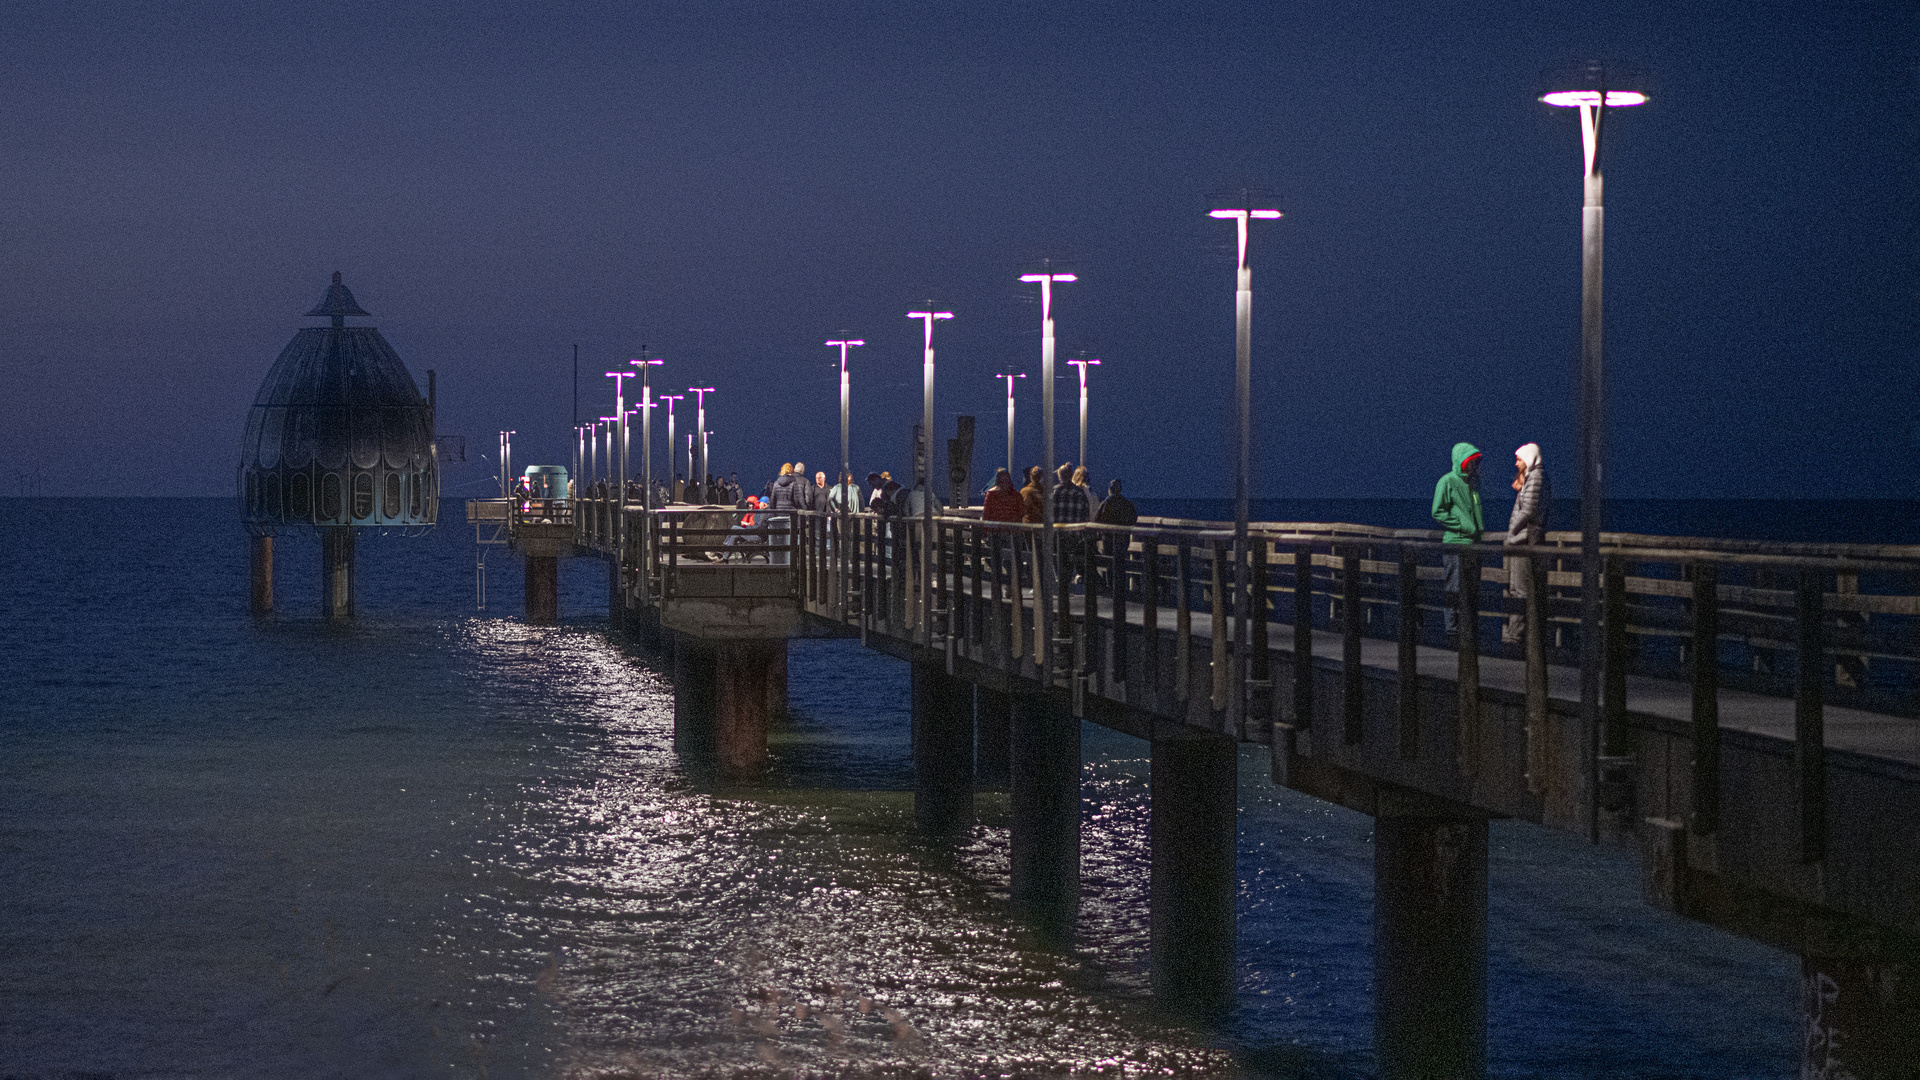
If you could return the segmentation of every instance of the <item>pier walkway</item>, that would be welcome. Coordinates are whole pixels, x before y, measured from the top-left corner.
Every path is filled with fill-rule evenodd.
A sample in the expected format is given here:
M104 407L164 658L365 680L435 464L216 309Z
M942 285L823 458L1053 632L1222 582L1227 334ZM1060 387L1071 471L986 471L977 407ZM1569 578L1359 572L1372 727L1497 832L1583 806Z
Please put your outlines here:
M1078 905L1079 721L1096 722L1152 741L1152 960L1155 995L1194 1016L1217 1015L1232 995L1236 744L1268 746L1274 782L1375 816L1377 1048L1382 1076L1483 1076L1485 1056L1486 820L1515 817L1641 851L1648 901L1802 956L1809 1069L1842 1061L1854 1077L1917 1076L1920 1055L1920 547L1770 544L1617 534L1603 536L1602 670L1586 673L1600 722L1583 720L1578 534L1554 532L1536 549L1441 545L1434 533L1333 524L1255 523L1242 556L1223 523L1148 518L1131 527L986 524L964 511L926 519L794 512L740 529L740 512L716 507L623 508L581 500L567 520L575 551L608 560L614 617L674 665L677 742L744 771L764 760L766 724L783 708L785 639L802 634L847 635L911 663L916 818L935 835L969 823L976 780L1010 785L1013 907L1044 938L1066 943ZM526 522L527 556L550 551L560 527L553 515ZM1501 645L1499 627L1511 616L1529 628L1523 645ZM1445 556L1462 558L1460 592L1443 589ZM1533 574L1531 600L1511 597L1509 575ZM1450 642L1441 627L1448 611L1469 631ZM530 618L552 607L529 591Z

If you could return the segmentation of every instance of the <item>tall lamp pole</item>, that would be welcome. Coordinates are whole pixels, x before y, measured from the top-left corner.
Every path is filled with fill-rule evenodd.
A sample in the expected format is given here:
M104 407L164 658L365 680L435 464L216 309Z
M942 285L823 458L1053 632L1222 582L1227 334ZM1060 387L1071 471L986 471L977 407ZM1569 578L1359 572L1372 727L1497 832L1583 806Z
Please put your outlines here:
M1053 534L1054 522L1052 499L1055 465L1054 410L1055 327L1051 315L1051 289L1053 284L1077 281L1076 275L1048 273L1021 275L1021 282L1039 284L1041 292L1042 320L1042 369L1040 375L1043 393L1043 463L1041 485L1043 510L1042 557L1038 581L1041 595L1036 595L1036 611L1042 610L1047 602L1043 597L1053 597L1054 559L1058 544ZM1065 627L1058 627L1043 644L1044 678L1050 681L1055 658L1052 639Z
M642 505L651 510L653 497L651 458L651 416L654 405L650 392L650 367L663 365L664 359L646 359L646 350L643 346L642 358L630 360L630 364L639 368L642 381L642 402L640 406L643 439L642 458L642 470L643 478Z
M1004 373L993 376L997 379L1005 380L1007 393L1006 404L1006 422L1007 470L1017 481L1021 479L1015 473L1015 402L1013 386L1013 380L1026 378L1024 373Z
M1098 359L1086 359L1083 354L1082 358L1069 360L1068 364L1078 366L1079 443L1079 460L1082 467L1087 467L1088 447L1088 391L1087 370L1089 366L1098 366L1103 362Z
M674 403L685 398L685 394L663 394L656 400L665 403L667 414L667 425L666 436L668 457L669 481L667 488L671 500L672 486L671 475L674 470L674 458L676 451L675 428Z
M840 352L839 371L839 396L842 452L840 476L836 480L836 486L844 485L850 470L850 387L847 361L849 348L864 346L864 340L844 339L824 342L827 347L838 347Z
M702 497L699 502L706 503L706 477L710 464L707 455L707 434L704 401L705 393L714 392L714 387L698 388L690 387L688 391L698 395L697 402L696 432L700 451L698 473L688 479L699 484ZM690 471L692 466L690 457Z
M1648 99L1644 93L1606 90L1603 74L1596 89L1551 92L1542 96L1544 104L1579 110L1583 148L1582 277L1580 383L1582 470L1581 509L1581 591L1580 674L1581 716L1587 742L1587 807L1589 840L1599 842L1599 767L1604 748L1601 691L1603 657L1600 534L1604 519L1605 399L1602 302L1604 203L1600 161L1601 131L1606 109L1641 105Z
M933 631L931 614L932 576L930 564L933 538L932 518L933 492L932 472L934 461L933 445L935 354L932 342L935 321L953 319L953 313L933 311L929 302L929 310L908 313L908 317L924 320L923 375L923 417L921 439L922 459L919 464L917 480L922 490L921 576L920 607L926 642L931 644Z
M1277 219L1283 215L1276 209L1247 209L1217 209L1210 212L1212 218L1235 220L1237 233L1236 315L1236 440L1234 561L1236 678L1230 704L1236 724L1244 720L1246 688L1243 682L1251 668L1250 620L1251 612L1249 553L1250 492L1252 461L1251 432L1251 269L1248 255L1249 221Z

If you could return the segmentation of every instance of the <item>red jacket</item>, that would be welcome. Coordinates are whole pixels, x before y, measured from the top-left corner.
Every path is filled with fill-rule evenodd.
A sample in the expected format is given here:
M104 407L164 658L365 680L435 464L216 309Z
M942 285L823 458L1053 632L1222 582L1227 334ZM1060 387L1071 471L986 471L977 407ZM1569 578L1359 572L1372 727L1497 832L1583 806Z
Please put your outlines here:
M1023 502L1021 494L1015 489L996 486L985 493L981 520L993 522L1020 522L1023 516Z

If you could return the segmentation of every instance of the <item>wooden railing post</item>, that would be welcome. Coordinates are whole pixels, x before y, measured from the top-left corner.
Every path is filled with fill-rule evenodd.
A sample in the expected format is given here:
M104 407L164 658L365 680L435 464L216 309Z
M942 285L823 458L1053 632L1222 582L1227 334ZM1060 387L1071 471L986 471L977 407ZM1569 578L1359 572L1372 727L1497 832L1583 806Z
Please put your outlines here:
M1364 604L1361 587L1360 548L1348 544L1341 553L1343 613L1343 741L1349 744L1360 744L1364 738L1362 644L1361 635L1364 616Z
M1313 718L1313 640L1312 553L1310 544L1302 543L1294 550L1293 692L1293 726L1298 733L1311 730Z
M1459 551L1458 634L1457 669L1458 691L1458 757L1460 770L1470 775L1477 771L1481 748L1481 703L1479 669L1479 620L1480 554L1471 548Z
M1211 709L1218 713L1227 709L1232 689L1231 654L1229 638L1229 619L1232 607L1227 589L1232 579L1227 572L1228 549L1226 544L1216 541L1209 545L1211 657Z
M1524 645L1526 718L1526 777L1530 794L1542 794L1546 790L1548 766L1549 675L1546 650L1547 570L1544 558L1530 557L1524 560L1524 571L1530 578L1523 610L1526 637Z
M1422 624L1422 614L1419 604L1418 549L1402 543L1398 549L1398 646L1397 665L1398 745L1400 756L1409 761L1418 759L1420 738L1419 723L1418 646Z
M1797 642L1798 662L1795 719L1795 756L1802 863L1812 863L1824 860L1826 803L1824 747L1824 689L1827 667L1823 621L1823 574L1818 570L1804 569L1799 572L1797 594Z
M1691 662L1692 728L1691 793L1692 831L1702 834L1716 834L1719 825L1721 747L1718 708L1718 637L1717 568L1710 564L1697 563L1690 567L1692 590Z
M1252 538L1251 555L1250 669L1247 673L1249 725L1258 725L1260 731L1270 738L1273 708L1269 624L1270 613L1269 580L1269 541L1263 537Z
M1142 629L1142 655L1145 685L1145 699L1149 709L1157 711L1160 706L1159 652L1158 645L1159 591L1159 546L1157 541L1149 539L1143 542L1141 589L1143 610Z
M1604 575L1604 601L1603 630L1605 654L1603 690L1603 727L1602 754L1611 757L1623 756L1630 752L1626 719L1626 685L1630 656L1624 562L1619 556L1609 556L1606 561Z
M1192 694L1191 661L1192 626L1192 607L1190 583L1191 567L1191 544L1183 536L1178 542L1176 550L1175 585L1177 606L1176 620L1175 691L1177 716L1183 721L1188 717Z

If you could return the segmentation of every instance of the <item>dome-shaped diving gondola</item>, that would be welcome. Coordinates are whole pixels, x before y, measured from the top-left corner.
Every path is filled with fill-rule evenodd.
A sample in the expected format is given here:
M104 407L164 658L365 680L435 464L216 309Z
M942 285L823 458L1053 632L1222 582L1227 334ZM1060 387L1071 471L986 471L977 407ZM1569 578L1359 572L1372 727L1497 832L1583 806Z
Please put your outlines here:
M368 316L335 271L326 295L307 315L330 318L330 326L299 329L263 380L249 413L242 442L238 486L244 522L256 534L303 526L431 526L437 519L438 465L435 454L433 404L421 395L404 362L375 327L345 325L348 316Z

